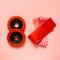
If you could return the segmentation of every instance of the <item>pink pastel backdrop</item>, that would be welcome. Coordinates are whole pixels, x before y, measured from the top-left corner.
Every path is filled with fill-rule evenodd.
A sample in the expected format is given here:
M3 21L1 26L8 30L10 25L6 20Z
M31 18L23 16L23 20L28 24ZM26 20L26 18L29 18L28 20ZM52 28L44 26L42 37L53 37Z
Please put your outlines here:
M60 60L60 0L0 0L0 60ZM27 36L33 31L34 31L34 26L32 22L32 18L33 19L41 16L46 17L52 17L52 18L55 22L56 23L56 27L53 32L52 32L47 36L48 42L48 46L45 48L39 47L35 47L30 40L29 40ZM7 25L8 19L13 16L14 16L16 15L20 16L24 18L26 23L26 28L25 32L26 36L26 40L24 46L20 48L14 48L9 45L7 41L7 35L9 31L8 32Z

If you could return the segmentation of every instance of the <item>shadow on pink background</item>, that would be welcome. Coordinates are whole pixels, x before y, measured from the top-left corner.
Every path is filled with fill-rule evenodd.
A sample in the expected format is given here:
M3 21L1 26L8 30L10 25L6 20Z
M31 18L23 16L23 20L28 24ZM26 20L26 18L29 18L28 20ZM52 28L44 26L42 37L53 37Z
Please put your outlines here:
M0 0L0 60L60 60L60 0ZM41 16L46 17L52 17L52 18L55 22L57 26L55 28L53 32L52 32L47 36L48 40L48 46L45 48L39 47L35 47L32 43L28 38L27 36L33 31L34 31L34 26L32 20L33 19ZM25 19L26 25L25 36L26 34L26 40L24 46L20 48L17 48L17 49L10 46L7 41L7 35L9 31L8 32L7 25L8 19L13 16L14 16L16 15L20 16Z

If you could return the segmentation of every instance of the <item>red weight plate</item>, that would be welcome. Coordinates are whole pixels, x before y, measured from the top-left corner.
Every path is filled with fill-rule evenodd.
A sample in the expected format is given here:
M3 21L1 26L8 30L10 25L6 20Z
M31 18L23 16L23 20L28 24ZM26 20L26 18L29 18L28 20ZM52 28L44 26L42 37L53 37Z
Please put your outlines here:
M49 32L51 32L56 25L50 17L48 20L47 20L42 24L34 31L28 36L34 44L38 44Z
M23 33L24 32L18 29L14 29L9 32L7 36L7 40L8 40L8 42L11 46L14 46L14 47L19 47L19 46L22 46L24 43L25 42L25 34ZM20 34L20 38L22 38L22 40L20 39L19 40L21 40L19 43L18 42L17 43L16 42L14 42L15 40L11 40L12 37L12 39L15 38L13 37L13 33L17 34L16 33L19 33ZM14 41L12 42L12 41ZM18 36L19 36L19 35ZM22 36L22 37L21 36ZM13 42L14 42L14 43Z
M23 18L19 16L15 16L11 17L8 21L7 28L8 26L9 31L13 30L12 29L10 25L11 21L16 18L20 20L22 23L22 28L20 30L24 31L25 30L25 26L26 26L25 22ZM13 29L15 29L14 27ZM17 27L17 29L18 29L18 28Z

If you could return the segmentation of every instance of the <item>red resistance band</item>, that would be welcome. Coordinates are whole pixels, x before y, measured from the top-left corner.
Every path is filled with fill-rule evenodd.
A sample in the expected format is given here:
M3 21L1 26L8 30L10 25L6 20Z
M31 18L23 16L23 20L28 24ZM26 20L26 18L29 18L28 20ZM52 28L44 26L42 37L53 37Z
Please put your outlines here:
M40 43L43 38L49 33L51 32L56 25L52 19L50 18L47 20L34 31L28 36L34 44L36 44Z

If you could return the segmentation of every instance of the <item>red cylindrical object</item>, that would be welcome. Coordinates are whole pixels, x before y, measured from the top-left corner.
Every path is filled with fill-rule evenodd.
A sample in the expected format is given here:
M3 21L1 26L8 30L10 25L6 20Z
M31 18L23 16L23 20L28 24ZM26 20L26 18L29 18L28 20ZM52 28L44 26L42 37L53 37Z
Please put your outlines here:
M25 41L25 34L23 33L24 32L18 29L14 29L12 30L8 33L7 38L9 44L15 47L18 47L23 45ZM15 32L20 33L22 35L22 39L21 42L17 43L17 44L12 42L11 37L10 39L11 35ZM19 35L18 34L18 36L19 36ZM12 36L12 38L13 38L13 37ZM21 38L21 37L20 36L20 38Z
M24 31L25 30L25 26L26 26L25 22L23 18L19 16L15 16L11 17L8 21L7 28L8 26L9 31L13 30L12 29L10 25L11 21L16 18L20 20L22 23L22 28L20 30ZM16 28L12 28L15 29L16 29ZM19 28L17 28L17 29L18 29Z
M50 17L48 20L47 20L34 31L28 36L34 44L38 44L49 32L51 32L56 25Z

